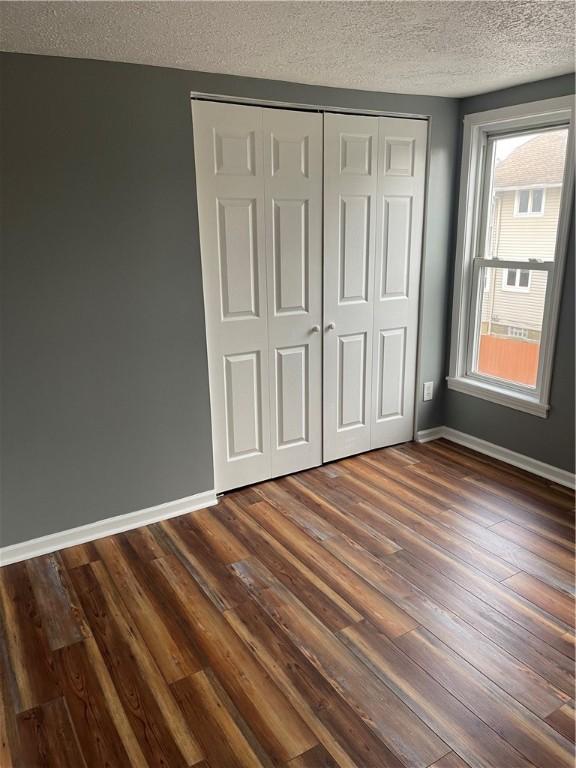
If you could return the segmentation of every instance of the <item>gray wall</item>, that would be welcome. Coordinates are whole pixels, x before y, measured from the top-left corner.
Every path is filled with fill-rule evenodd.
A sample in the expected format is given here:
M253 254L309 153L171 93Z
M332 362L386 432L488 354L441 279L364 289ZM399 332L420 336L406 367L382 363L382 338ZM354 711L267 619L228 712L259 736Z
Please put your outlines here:
M450 99L352 91L115 63L2 53L3 315L2 397L3 401L1 542L7 545L204 491L213 486L208 387L189 95L191 90L332 106L423 114L431 116L429 194L426 219L418 393L424 380L435 381L437 397L430 403L418 403L418 429L442 424L451 255L452 215L458 136L458 103Z
M575 263L574 217L573 214L561 304L550 400L551 407L548 418L544 419L457 392L448 390L445 396L445 422L448 426L563 469L574 471L575 453L575 407L574 403L575 383L574 293ZM574 94L574 77L569 75L465 99L461 104L461 115L487 110L510 105Z

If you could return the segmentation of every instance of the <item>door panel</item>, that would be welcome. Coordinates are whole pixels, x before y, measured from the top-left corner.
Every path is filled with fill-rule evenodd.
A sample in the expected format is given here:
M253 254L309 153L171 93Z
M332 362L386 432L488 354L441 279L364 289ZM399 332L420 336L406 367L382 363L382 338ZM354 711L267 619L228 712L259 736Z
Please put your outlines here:
M322 116L316 113L263 109L266 225L267 269L270 301L268 307L269 349L269 386L271 395L271 476L284 474L320 464L322 460L322 335L320 331L322 320Z
M338 427L340 431L364 425L366 421L366 366L367 362L366 347L366 333L358 333L338 336L338 378L337 383L338 393L337 400L339 404L338 417Z
M267 296L265 249L265 222L262 113L249 107L206 102L193 102L194 138L205 310L206 315L216 489L221 491L270 477L270 404L268 364Z
M227 440L227 452L229 461L262 454L262 400L260 391L261 373L260 351L243 354L225 355L225 377Z
M368 301L369 275L370 219L370 209L371 201L370 196L364 195L340 196L340 226L339 259L340 288L339 303L355 303Z
M226 320L239 317L259 317L258 274L258 257L256 249L256 199L217 199L218 213L218 240L222 318Z
M372 341L377 175L378 137L378 118L347 115L326 114L324 124L325 159L324 182L324 358L323 447L324 461L371 449L370 411L372 378Z
M276 350L276 373L278 412L278 448L305 444L309 438L309 414L308 379L309 375L308 366L308 345Z
M413 439L420 266L421 257L427 123L422 120L379 118L379 143L383 148L379 161L375 282L379 287L374 298L373 374L373 387L377 394L372 404L372 424L371 447L376 448Z
M321 464L322 335L320 331L322 294L322 115L208 102L193 102L193 117L212 414L216 490L221 491Z
M308 210L308 200L273 200L273 234L272 241L274 265L274 293L276 314L308 312L308 296L309 262L308 243L309 239Z

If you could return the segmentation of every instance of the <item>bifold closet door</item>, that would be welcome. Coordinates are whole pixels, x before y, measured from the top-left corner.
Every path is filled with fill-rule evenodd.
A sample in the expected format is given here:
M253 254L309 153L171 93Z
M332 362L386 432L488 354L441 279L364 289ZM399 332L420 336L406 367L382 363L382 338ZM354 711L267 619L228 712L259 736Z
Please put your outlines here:
M328 460L412 439L413 433L414 398L427 122L421 120L326 114L324 128L325 162L324 181L324 390L323 457Z
M323 455L325 461L368 450L371 446L372 330L373 326L374 260L376 240L376 209L378 162L378 118L352 115L326 114L324 120L324 352Z
M301 113L211 102L193 102L194 141L211 400L216 489L222 491L321 463L321 317L322 116L314 113Z

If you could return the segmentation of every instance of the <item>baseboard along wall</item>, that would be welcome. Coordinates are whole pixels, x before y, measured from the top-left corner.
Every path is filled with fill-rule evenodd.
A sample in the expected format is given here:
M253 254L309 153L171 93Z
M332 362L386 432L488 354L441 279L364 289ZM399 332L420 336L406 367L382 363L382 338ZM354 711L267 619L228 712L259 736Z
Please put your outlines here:
M98 521L85 525L0 548L0 566L6 565L80 544L171 518L217 504L216 490L211 490L180 499Z
M551 481L575 489L575 474L565 470L497 445L463 432L444 426L417 432L415 438L417 442L423 443L442 438L446 439L527 471Z

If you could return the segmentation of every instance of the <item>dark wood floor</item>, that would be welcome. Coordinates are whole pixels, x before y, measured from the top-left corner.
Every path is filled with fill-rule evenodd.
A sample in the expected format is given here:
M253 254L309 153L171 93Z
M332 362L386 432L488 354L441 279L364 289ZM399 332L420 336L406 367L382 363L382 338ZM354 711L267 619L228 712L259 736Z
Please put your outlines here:
M1 641L2 689L0 765L89 767L194 766L222 768L257 766L389 768L414 767L572 768L574 761L574 543L573 496L568 491L444 441L377 451L226 495L216 507L1 569L0 576L3 620Z

